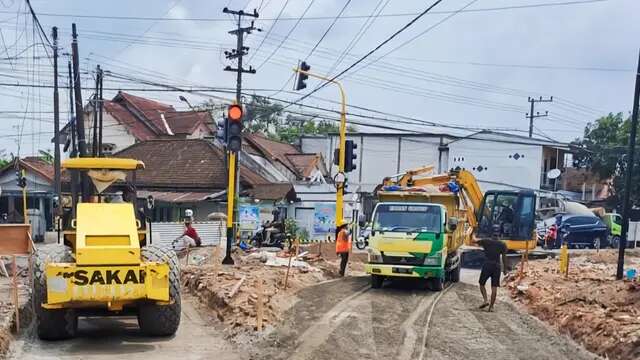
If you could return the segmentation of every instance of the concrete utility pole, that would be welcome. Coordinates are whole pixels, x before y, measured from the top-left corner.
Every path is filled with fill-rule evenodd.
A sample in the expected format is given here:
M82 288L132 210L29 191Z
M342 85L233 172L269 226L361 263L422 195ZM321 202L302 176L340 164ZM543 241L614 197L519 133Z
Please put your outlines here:
M635 147L638 123L638 116L640 97L640 54L639 52L638 63L638 68L636 76L635 88L632 112L630 136L627 157L627 165L625 177L625 181L623 202L622 229L621 239L619 245L619 251L616 277L618 280L622 279L624 270L624 259L625 251L628 235L629 221L631 206L630 197L632 182L632 177L634 165Z
M60 179L61 171L60 148L60 128L59 105L58 73L58 31L57 27L52 27L53 50L54 86L53 99L54 115L54 178L55 194L57 198L57 205L55 212L57 216L61 215L61 177Z
M104 102L103 97L103 71L98 64L98 73L97 75L99 80L98 105L99 110L98 115L98 124L99 128L98 141L98 156L100 157L102 156L103 130L103 106Z
M252 13L246 13L242 10L236 11L230 10L225 6L223 13L237 16L237 29L229 31L230 35L235 35L237 39L236 49L224 52L227 59L237 59L237 68L226 66L224 71L232 71L237 73L236 90L236 104L242 106L242 73L248 73L255 74L257 71L250 66L248 70L243 68L243 56L248 54L249 48L244 46L244 35L249 34L253 31L262 31L254 27L254 22L252 21L250 26L246 27L242 27L242 17L247 16L255 18L259 16L256 10ZM231 256L231 249L235 235L237 234L237 222L233 220L237 217L238 212L237 208L240 190L239 183L239 166L238 166L240 150L236 152L227 150L228 164L229 183L227 187L227 196L228 208L233 210L228 213L227 218L227 240L226 253L222 263L225 264L233 264L234 262ZM225 126L225 131L229 130L229 123L227 119Z
M548 111L545 111L545 114L541 114L538 112L534 114L534 107L535 103L552 102L553 100L553 96L552 96L548 99L544 99L540 96L538 100L529 96L528 101L530 104L530 112L525 115L529 118L529 137L531 138L533 134L533 119L535 118L544 117L548 116Z
M97 158L98 154L98 101L99 83L100 81L98 73L99 71L99 65L97 65L96 68L95 89L93 103L93 125L92 148L92 156Z
M88 156L84 125L84 113L82 99L81 76L80 78L78 43L77 38L76 24L72 23L72 59L74 84L75 106L76 121L75 122L77 134L77 141L79 157L84 157ZM80 179L82 198L84 202L88 202L91 196L90 191L90 185L86 174L81 174Z

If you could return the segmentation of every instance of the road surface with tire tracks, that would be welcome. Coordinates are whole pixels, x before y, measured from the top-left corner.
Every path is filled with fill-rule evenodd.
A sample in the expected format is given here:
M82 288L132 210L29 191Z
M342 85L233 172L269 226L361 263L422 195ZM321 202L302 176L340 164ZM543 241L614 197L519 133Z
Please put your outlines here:
M214 323L210 321L191 297L185 296L183 304L182 323L176 336L171 338L150 338L140 335L135 319L107 318L80 319L78 339L60 342L46 342L38 340L29 330L12 345L11 359L99 359L116 358L129 360L142 359L331 359L454 359L471 358L475 360L522 359L596 359L564 337L556 334L536 320L517 311L512 305L499 300L494 313L489 313L476 309L481 300L476 286L460 283L439 293L431 292L412 282L386 283L382 289L370 289L368 277L350 277L303 289L299 294L299 300L287 312L282 326L261 338L239 338L232 342L226 341Z

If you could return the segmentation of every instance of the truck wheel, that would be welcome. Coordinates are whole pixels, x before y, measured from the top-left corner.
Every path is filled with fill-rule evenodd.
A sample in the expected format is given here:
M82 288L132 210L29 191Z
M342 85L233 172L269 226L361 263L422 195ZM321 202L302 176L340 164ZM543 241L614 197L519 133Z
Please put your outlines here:
M371 277L371 287L375 289L383 287L384 277L380 275L376 275L372 274Z
M428 281L428 286L429 290L436 291L442 291L443 289L444 282L443 279L438 277L439 278L429 278Z
M167 305L160 305L153 303L146 303L139 306L138 319L139 327L144 334L151 336L169 336L175 334L179 326L181 314L180 279L179 266L177 257L174 251L170 248L151 245L141 249L142 260L156 262L166 263L170 266L169 277L169 291L171 304Z
M60 340L72 338L76 335L77 329L77 316L74 309L45 309L40 305L47 301L46 264L50 262L61 263L74 263L70 247L65 246L61 246L57 245L43 246L38 248L32 256L33 270L33 289L32 304L35 317L37 334L40 339L47 340Z
M456 283L460 281L461 263L458 263L458 264L455 268L450 271L450 275L449 275L451 283Z
M620 243L620 237L618 236L613 236L611 240L610 244L612 248L618 248Z

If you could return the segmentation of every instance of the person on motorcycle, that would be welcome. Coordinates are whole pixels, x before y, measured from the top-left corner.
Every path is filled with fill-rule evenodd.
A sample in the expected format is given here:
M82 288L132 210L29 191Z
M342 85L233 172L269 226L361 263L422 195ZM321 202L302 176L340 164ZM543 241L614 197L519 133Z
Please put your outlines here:
M347 228L348 222L343 219L336 224L336 254L341 257L340 268L340 276L345 276L345 272L348 262L349 252L351 248L351 238L348 233Z
M265 226L265 234L264 238L266 243L269 244L271 241L271 237L272 233L284 233L284 223L280 219L280 212L277 208L272 211L273 219L269 224Z
M182 235L182 240L185 247L200 247L202 243L200 238L196 230L192 225L192 221L191 217L185 217L184 221L185 229Z

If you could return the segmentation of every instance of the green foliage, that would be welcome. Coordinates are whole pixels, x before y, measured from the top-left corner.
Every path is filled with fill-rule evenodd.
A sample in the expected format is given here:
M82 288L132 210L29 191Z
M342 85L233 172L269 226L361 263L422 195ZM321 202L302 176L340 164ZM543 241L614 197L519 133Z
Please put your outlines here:
M613 206L618 208L621 204L621 196L623 192L623 184L627 166L627 154L631 125L630 118L625 119L622 113L610 114L600 118L593 123L589 123L584 130L584 137L573 142L577 149L574 159L574 166L586 168L598 174L601 179L613 179L613 191L608 202ZM636 148L636 155L634 161L634 170L632 182L631 197L633 204L640 204L640 157Z
M301 242L305 242L309 240L310 236L306 228L300 228L297 223L295 219L291 218L287 218L285 221L285 232L288 234L292 234L295 238Z
M39 150L39 158L49 164L53 164L54 162L54 155L51 154L50 151L46 150Z
M296 144L302 135L321 135L331 133L337 133L339 130L339 124L330 120L319 120L314 116L285 114L283 106L259 95L252 95L244 107L244 124L246 131L253 133L259 132L276 141L286 142L292 144ZM215 111L226 108L210 100L195 107L199 110L208 110L212 112L215 117L220 115ZM355 127L349 126L348 131L352 132L356 131Z

